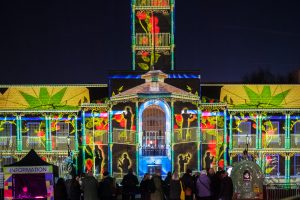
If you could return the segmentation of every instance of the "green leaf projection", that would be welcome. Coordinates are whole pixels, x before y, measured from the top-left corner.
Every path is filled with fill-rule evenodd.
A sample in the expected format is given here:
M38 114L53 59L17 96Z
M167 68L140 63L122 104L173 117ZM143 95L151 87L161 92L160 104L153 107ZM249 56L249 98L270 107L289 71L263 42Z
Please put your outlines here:
M58 107L63 107L65 106L61 101L64 95L67 88L65 87L56 93L52 95L49 95L47 88L41 88L38 96L33 96L24 92L20 92L29 105L29 108L34 109L47 109L52 108L54 109Z
M289 106L290 107L294 107L300 103L296 96L296 92L297 94L300 88L287 85L277 86L279 85L226 85L221 88L220 100L227 103L229 107L236 108L281 108ZM293 104L289 104L290 101Z

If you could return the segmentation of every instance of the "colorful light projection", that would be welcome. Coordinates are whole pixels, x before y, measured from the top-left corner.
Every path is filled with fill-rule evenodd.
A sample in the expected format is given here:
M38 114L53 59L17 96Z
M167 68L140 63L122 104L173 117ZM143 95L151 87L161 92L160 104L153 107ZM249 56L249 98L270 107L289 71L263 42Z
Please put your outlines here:
M52 166L29 166L27 167L16 166L12 167L4 167L4 200L21 199L41 199L54 200L54 182L53 171Z
M120 158L119 156L118 163L118 167L121 173L126 174L124 173L128 173L128 171L131 167L132 166L132 162L130 158L130 157L127 152L126 152L122 154Z
M185 172L186 172L187 169L196 170L198 170L198 164L197 153L198 155L197 148L197 143L195 142L188 142L190 143L185 143L175 144L174 147L174 170L181 174Z
M139 174L144 174L148 172L148 166L151 165L161 165L163 175L167 174L168 171L171 171L171 151L170 147L171 141L171 111L169 105L165 102L160 100L152 99L140 105L138 113L139 115L138 122L139 126L138 131L139 131L138 138L138 142L139 144L143 144L142 132L143 128L143 112L150 106L154 105L158 106L162 109L165 114L166 123L165 125L166 129L165 134L165 146L166 156L143 156L142 149L140 145L137 157L139 158Z
M135 145L121 144L113 144L112 147L112 153L113 151L112 158L112 172L115 177L122 177L127 173L129 168L132 168L134 172L136 168L136 156L135 158L136 152L136 147Z
M97 175L101 175L104 170L107 169L107 153L108 145L107 147L108 141L108 112L92 112L86 114L85 125L86 140L85 155L85 167L86 171L93 171Z
M186 141L187 139L192 137L192 130L189 128L196 127L194 123L192 127L192 123L197 121L197 111L193 110L188 110L188 108L186 107L184 107L181 112L180 114L175 114L175 120L174 129L177 135L178 133L179 135L175 137L180 138L181 138L182 141Z
M174 4L164 0L162 1L141 1L143 2L136 1L132 1L132 32L135 37L132 38L133 56L133 70L140 70L144 71L151 70L152 66L155 66L155 69L166 70L174 70L174 24L170 22L174 19Z
M253 108L299 108L300 102L297 96L298 96L300 90L300 86L296 85L224 85L221 90L220 97L220 101L226 102L230 108L248 108L246 109Z
M223 112L215 111L209 111L207 110L202 112L201 121L202 144L201 150L202 152L202 167L206 169L207 168L214 168L218 167L223 168L224 166L224 129L223 131L224 123L224 117L222 113Z
M178 164L177 162L178 166L178 173L180 174L186 172L187 168L187 167L189 163L192 158L192 155L190 153L186 153L184 154L180 154L177 156Z
M67 110L78 109L78 105L81 105L81 103L86 103L90 102L89 90L85 87L57 87L53 86L45 87L35 86L29 87L10 87L1 95L0 104L0 109L17 109L24 110L22 109L43 110L51 110L55 109L60 110Z

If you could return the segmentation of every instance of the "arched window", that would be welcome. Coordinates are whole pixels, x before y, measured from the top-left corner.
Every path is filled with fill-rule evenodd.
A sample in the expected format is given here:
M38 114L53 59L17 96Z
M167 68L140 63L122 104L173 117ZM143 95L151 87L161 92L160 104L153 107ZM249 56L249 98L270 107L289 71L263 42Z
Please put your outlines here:
M156 105L151 105L144 110L142 116L142 152L143 156L165 156L166 154L166 144L165 140L166 124L166 117L165 113L160 106Z

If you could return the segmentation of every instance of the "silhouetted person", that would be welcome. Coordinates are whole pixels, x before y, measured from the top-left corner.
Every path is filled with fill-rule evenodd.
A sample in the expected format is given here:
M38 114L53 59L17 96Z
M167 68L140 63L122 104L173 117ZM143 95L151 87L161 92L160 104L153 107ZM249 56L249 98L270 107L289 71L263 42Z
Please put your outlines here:
M71 178L70 189L70 194L69 199L72 200L80 200L81 192L82 192L80 188L79 179L78 175L77 177L73 176L72 180Z
M123 158L122 162L119 158L119 166L122 170L122 173L127 173L130 165L130 160L128 158L127 154L123 154Z
M103 172L103 178L99 183L99 188L98 190L100 199L103 200L113 200L115 197L115 193L116 191L114 179L110 176L108 171L104 171L106 172Z
M219 196L219 199L224 200L232 200L233 192L233 185L232 180L229 176L228 178L228 173L224 170L222 170L221 173L221 184Z
M55 185L54 195L54 199L64 200L68 200L66 199L68 198L67 191L64 179L63 178L59 178L56 184Z
M183 184L183 186L185 193L185 200L192 200L193 198L194 184L192 175L192 171L189 169L187 169L185 174L182 176L181 180Z
M169 191L169 200L180 200L181 189L181 185L178 173L176 172L175 171L171 177Z
M93 174L90 170L84 178L82 178L82 183L81 188L83 191L84 196L84 200L96 200L98 197L98 182L93 175Z
M206 170L202 170L200 173L200 175L196 181L197 199L198 200L211 200L211 181L207 175L205 174L207 173Z
M123 179L121 183L123 187L122 194L122 199L125 200L134 200L137 190L137 186L139 183L137 177L133 174L133 170L131 168L128 170L128 174L126 174L123 178Z
M210 178L211 184L211 196L212 194L211 199L214 200L218 200L219 190L220 192L220 180L218 176L215 172L213 168L210 168L208 172L208 177Z
M184 172L184 166L187 162L188 164L188 162L190 158L190 154L189 154L185 156L181 155L179 157L179 164L180 172L179 170L180 173Z
M161 178L161 173L159 169L157 169L156 168L155 173L152 177L151 181L152 181L151 185L152 184L151 188L152 186L151 200L163 200L164 198L163 186L163 182Z
M102 169L102 165L103 159L102 150L97 146L99 145L95 145L95 151L94 149L95 155L95 166L96 174L100 174Z
M187 114L187 109L184 109L184 113L183 111L182 116L183 120L182 125L182 140L186 140L186 136L188 131L189 126L188 128L188 120L192 118L193 116L192 114L188 113Z
M208 171L211 167L211 165L213 162L214 157L212 156L210 156L210 152L206 152L205 163L205 169Z
M150 187L151 182L150 175L149 173L146 173L143 178L143 179L140 184L140 188L141 198L143 200L150 200L151 196L150 197L151 193L150 189L151 185Z
M170 184L172 177L172 173L170 172L168 172L166 177L164 181L163 188L164 186L164 192L167 200L170 199L169 196L170 188ZM177 175L178 177L178 174Z
M125 129L130 130L131 130L131 123L132 115L131 110L128 106L125 113L124 111L123 114L123 115L126 121L126 125Z

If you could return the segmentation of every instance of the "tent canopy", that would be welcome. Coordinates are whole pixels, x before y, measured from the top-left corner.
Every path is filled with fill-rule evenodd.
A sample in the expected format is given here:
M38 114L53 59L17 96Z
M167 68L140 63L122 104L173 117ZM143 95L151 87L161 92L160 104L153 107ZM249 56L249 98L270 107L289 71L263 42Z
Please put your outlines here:
M53 173L56 178L58 175L58 167L55 165L49 163L40 158L40 156L36 153L34 149L31 149L27 155L24 158L17 162L9 165L4 166L7 167L30 166L49 166L49 165L53 167Z

